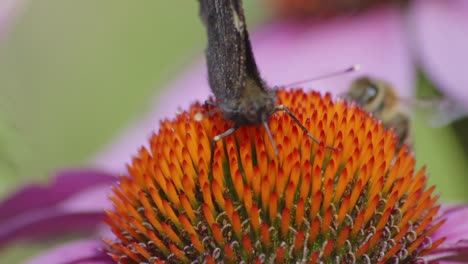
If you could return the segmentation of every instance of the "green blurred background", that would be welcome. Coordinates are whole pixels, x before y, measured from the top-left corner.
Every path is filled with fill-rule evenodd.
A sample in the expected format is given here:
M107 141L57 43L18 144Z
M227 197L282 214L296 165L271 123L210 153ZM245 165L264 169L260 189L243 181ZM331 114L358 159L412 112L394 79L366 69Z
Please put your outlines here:
M146 110L151 98L163 91L164 83L176 77L178 72L199 57L205 46L205 34L198 17L198 6L196 1L166 1L144 0L137 1L109 0L105 1L85 0L42 0L28 2L17 19L14 27L0 44L0 198L14 190L18 185L31 181L46 180L50 172L57 168L83 165L89 157L111 140L130 120ZM468 179L467 148L460 142L466 142L466 121L458 122L455 126L436 129L427 128L418 118L415 123L418 166L427 165L431 183L437 185L443 201L459 201L468 199L465 189ZM15 263L23 257L31 255L38 245L26 245L29 250L23 251L25 245L18 245L1 254L2 263ZM249 25L258 25L267 18L256 1L245 1ZM422 95L431 90L429 81L421 77L419 90Z

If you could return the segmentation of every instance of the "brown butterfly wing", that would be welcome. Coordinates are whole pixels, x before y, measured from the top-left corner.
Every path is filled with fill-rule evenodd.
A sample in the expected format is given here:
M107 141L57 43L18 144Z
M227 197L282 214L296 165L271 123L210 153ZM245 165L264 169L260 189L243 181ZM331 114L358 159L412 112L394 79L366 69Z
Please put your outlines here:
M253 54L245 21L245 18L241 1L237 0L200 0L200 15L207 29L208 37L208 45L206 53L209 83L212 91L220 104L225 106L224 109L228 108L236 109L246 87L246 78L252 79L257 85L259 89L264 89L264 85L256 65Z

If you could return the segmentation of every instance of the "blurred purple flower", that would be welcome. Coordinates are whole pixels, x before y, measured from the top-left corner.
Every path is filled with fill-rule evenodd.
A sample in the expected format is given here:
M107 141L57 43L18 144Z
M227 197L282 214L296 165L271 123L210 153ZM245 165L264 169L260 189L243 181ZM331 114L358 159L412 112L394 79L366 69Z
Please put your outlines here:
M263 76L270 85L280 85L329 72L358 63L362 65L364 73L388 80L397 86L404 97L412 93L415 80L415 63L419 63L435 82L449 95L468 102L468 90L459 88L468 85L468 76L463 72L468 66L468 52L463 52L468 43L468 34L464 34L468 25L468 4L464 1L417 0L411 3L406 15L397 7L390 6L374 9L358 16L348 17L339 17L322 22L307 24L291 21L277 21L264 27L253 35L253 45L256 58ZM110 184L116 179L111 175L96 171L67 171L58 174L53 184L48 187L33 186L25 187L0 204L0 245L15 239L53 235L80 230L94 231L104 215L103 208L109 208L106 195ZM167 89L167 94L156 99L153 109L142 118L129 126L118 139L92 159L93 167L116 174L124 170L125 164L152 132L158 129L159 120L176 112L179 107L186 108L195 100L204 100L210 93L206 78L205 62L201 61ZM109 263L96 249L101 241L72 242L27 263L62 263L64 254L72 262L85 259L84 263ZM463 227L462 222L451 224L453 220L468 215L467 207L456 207L446 210L448 222L436 235L444 235L453 230L459 230L438 249L439 254L449 254L454 248L449 246L456 243L466 249L463 239L468 238L468 230L452 229ZM313 89L341 93L354 76L342 76L313 82ZM5 26L3 5L14 2L8 1L0 3L0 38ZM411 32L407 31L407 22L411 27Z
M14 17L18 12L19 8L23 3L23 0L3 0L1 1L0 2L0 40L1 40L4 34L7 33L9 26L14 22L12 21Z

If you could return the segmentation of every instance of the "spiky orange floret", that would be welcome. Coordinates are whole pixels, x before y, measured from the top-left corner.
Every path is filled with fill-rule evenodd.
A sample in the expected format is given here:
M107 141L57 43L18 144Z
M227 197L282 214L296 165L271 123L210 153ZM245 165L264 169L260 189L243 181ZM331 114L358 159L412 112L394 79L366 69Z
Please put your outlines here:
M410 262L427 253L441 241L430 241L429 235L442 224L435 216L439 208L436 204L437 197L432 194L433 188L426 189L426 178L424 170L414 171L415 160L405 146L396 153L397 140L391 131L386 131L380 123L355 106L342 101L333 103L329 94L323 97L314 92L280 90L278 94L280 103L289 106L309 131L324 143L316 144L300 130L287 114L278 113L271 117L269 124L279 151L278 158L262 126L242 127L215 146L212 169L209 165L211 152L210 144L213 137L227 130L231 125L223 120L219 112L210 117L198 103L171 121L163 121L159 132L151 136L149 149L143 148L128 167L128 175L122 176L111 197L116 209L108 212L107 222L116 236L115 240L105 240L110 257L123 263L155 262L168 263L239 263L243 261L247 263L302 263L331 262L350 263L357 262L380 263L401 260ZM325 149L324 145L335 146L336 150Z

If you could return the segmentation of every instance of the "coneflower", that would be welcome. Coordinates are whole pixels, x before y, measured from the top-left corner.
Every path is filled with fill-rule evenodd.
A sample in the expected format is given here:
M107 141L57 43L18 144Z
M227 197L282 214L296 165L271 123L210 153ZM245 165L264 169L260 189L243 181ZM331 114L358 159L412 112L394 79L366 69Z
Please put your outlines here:
M107 211L107 222L115 235L115 239L105 239L106 251L115 261L123 263L392 263L412 263L421 260L442 242L443 238L433 240L430 236L445 221L438 218L438 196L433 195L434 187L427 187L425 169L415 169L415 158L405 147L396 153L396 139L392 131L386 131L380 123L355 106L342 101L334 102L328 94L322 98L317 92L289 91L279 90L279 102L289 107L313 135L317 135L324 142L320 146L309 139L286 114L277 113L271 119L269 124L280 153L277 159L263 127L242 127L234 135L217 144L212 168L209 163L211 153L210 146L212 138L230 126L217 113L210 117L199 103L172 120L162 121L160 131L151 137L149 149L143 148L128 167L128 175L122 176L111 197L115 209ZM327 150L324 145L336 146L337 150Z

